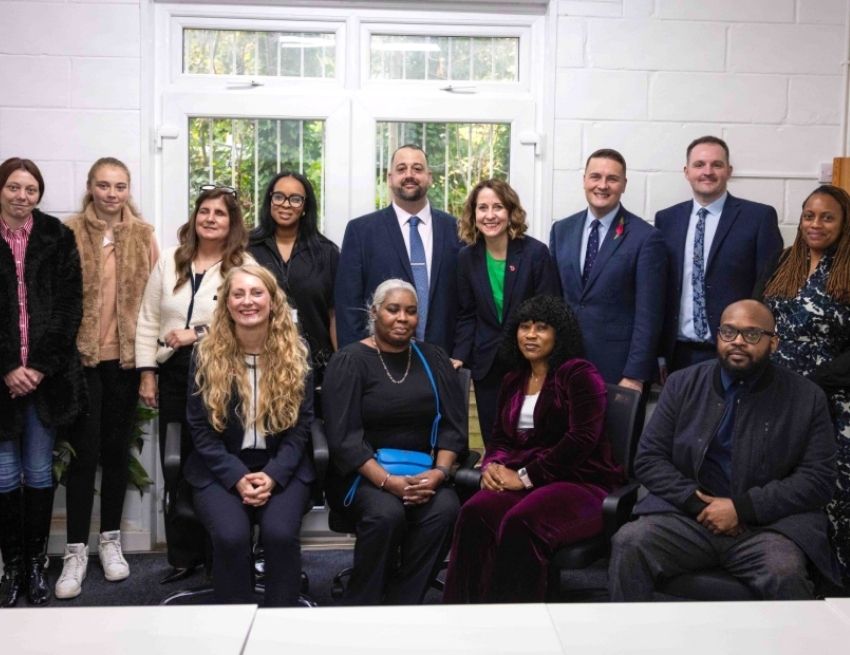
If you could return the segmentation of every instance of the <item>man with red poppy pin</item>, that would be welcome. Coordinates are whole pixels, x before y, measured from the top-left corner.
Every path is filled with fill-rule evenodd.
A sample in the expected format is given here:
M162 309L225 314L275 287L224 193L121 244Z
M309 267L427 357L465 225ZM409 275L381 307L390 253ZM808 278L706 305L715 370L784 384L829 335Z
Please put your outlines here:
M643 391L655 372L664 311L667 261L662 238L655 228L623 207L619 201L626 188L626 161L620 153L611 148L594 151L588 158L583 178L583 185L588 204L587 209L554 223L550 235L550 250L558 269L564 297L576 313L582 330L587 358L597 366L607 382Z

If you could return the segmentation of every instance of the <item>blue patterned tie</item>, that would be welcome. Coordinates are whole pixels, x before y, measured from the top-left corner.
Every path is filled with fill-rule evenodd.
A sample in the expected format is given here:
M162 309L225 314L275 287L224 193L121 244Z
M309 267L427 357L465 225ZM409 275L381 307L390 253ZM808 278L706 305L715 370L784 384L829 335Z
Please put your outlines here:
M582 275L582 285L585 285L589 277L599 249L599 232L600 220L594 219L591 224L590 229L590 234L588 239L584 264Z
M694 329L698 338L703 341L709 341L709 329L706 311L705 296L704 244L705 240L705 225L708 212L704 207L697 210L698 222L696 228L694 242L692 274L691 279L693 290L693 313Z
M424 246L418 229L421 219L415 215L409 219L410 233L410 261L413 273L414 283L418 298L418 313L419 319L416 331L416 339L424 342L428 313L429 284L428 279L427 261Z

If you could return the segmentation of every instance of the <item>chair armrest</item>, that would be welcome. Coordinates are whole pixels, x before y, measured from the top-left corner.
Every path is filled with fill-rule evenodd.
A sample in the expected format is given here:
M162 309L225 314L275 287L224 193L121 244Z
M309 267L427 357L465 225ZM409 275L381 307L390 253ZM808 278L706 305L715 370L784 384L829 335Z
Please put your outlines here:
M167 424L163 461L163 471L165 486L167 490L172 491L176 489L180 477L181 461L181 448L182 424L179 422L171 422Z
M602 507L603 519L603 529L606 537L609 541L620 527L628 520L636 503L640 484L635 481L630 481L607 496L603 501Z
M456 486L466 489L477 490L480 488L481 473L480 469L461 467L454 474L454 482Z
M316 470L317 477L320 484L324 482L327 473L329 462L329 449L323 421L317 418L313 422L311 426L311 439L314 465Z

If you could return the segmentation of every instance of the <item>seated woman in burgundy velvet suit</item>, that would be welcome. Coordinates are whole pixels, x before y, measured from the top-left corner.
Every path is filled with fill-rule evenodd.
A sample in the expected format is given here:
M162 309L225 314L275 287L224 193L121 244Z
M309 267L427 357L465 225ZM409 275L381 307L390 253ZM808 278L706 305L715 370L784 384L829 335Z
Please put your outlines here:
M456 524L443 602L528 602L544 600L550 555L561 546L593 536L602 530L601 504L606 494L623 482L623 472L613 461L610 446L603 433L607 388L598 370L581 356L584 350L576 316L560 298L537 296L524 302L510 319L500 355L513 364L513 370L504 376L499 396L497 422L482 464L481 490L464 504Z

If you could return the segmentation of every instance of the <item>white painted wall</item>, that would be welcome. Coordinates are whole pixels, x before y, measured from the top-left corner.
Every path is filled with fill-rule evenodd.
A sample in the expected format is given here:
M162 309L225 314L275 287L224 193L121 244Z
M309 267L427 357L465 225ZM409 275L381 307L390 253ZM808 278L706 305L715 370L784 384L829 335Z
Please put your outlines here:
M720 136L728 141L736 177L729 186L733 193L776 206L786 241L792 240L802 198L816 186L820 164L841 153L840 130L843 85L842 66L847 50L845 23L847 0L603 0L585 1L561 0L558 4L558 29L553 196L555 218L569 214L585 205L579 181L585 158L597 148L611 147L623 152L629 167L625 206L651 221L658 210L689 197L689 189L681 173L688 142L706 133Z

